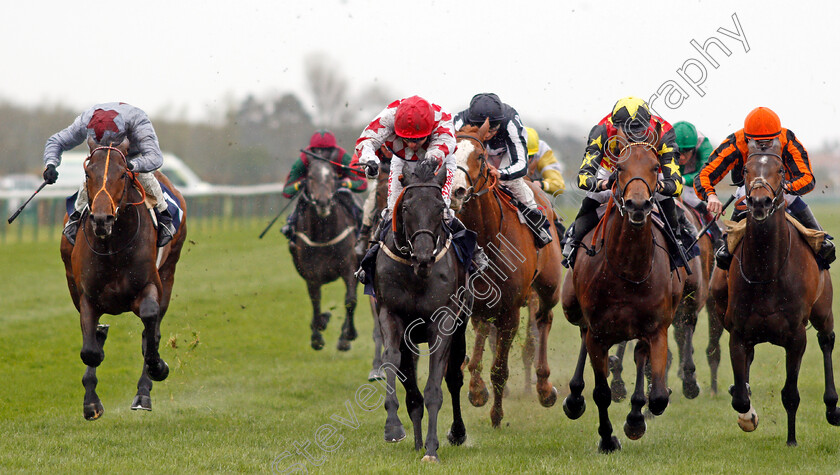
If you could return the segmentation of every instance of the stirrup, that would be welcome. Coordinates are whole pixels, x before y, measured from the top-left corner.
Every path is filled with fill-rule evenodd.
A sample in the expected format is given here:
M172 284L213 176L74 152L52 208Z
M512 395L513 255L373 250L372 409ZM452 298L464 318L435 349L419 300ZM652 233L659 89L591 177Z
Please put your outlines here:
M489 265L489 259L481 246L476 245L475 250L473 254L473 260L475 267L475 272L481 274Z

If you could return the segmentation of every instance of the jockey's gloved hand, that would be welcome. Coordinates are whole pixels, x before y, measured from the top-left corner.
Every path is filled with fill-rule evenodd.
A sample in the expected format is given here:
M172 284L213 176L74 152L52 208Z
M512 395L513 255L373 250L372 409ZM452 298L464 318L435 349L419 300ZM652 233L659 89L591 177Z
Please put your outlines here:
M340 180L339 186L342 188L350 188L352 184L351 180L348 178L344 178Z
M784 180L782 184L782 186L784 190L785 193L791 194L792 182L787 180Z
M366 175L369 179L373 179L378 177L379 173L379 166L376 162L372 161L368 161L364 165L366 169Z
M606 189L608 190L612 188L618 177L618 171L616 170L611 173L607 180L606 185Z
M56 183L58 177L58 173L54 164L49 164L46 168L43 173L43 177L47 184L52 184Z
M135 168L135 166L133 162L132 161L128 161L127 164L127 168L129 171L133 171Z

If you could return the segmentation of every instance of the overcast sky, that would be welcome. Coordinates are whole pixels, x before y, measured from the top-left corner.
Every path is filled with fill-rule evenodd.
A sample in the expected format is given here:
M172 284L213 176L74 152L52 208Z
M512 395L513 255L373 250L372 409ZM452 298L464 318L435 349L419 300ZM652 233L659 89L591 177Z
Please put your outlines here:
M366 1L358 0L232 1L184 0L119 2L33 1L4 2L0 23L0 60L4 73L0 82L0 98L21 105L63 104L81 110L97 102L125 101L145 109L152 117L185 113L194 120L222 112L228 100L294 91L310 106L304 83L303 58L316 51L331 56L355 93L376 82L401 97L418 94L455 112L465 107L475 92L494 92L519 111L524 120L549 125L578 124L581 134L608 113L617 99L631 94L649 99L659 90L672 93L670 108L662 95L652 101L653 108L668 121L691 120L716 143L742 126L744 116L757 105L772 107L781 117L783 125L795 131L806 147L820 148L824 141L840 139L840 26L840 2L774 1L747 2L669 1L654 2L572 1ZM701 47L714 36L730 53L708 43L709 58L718 63L717 69L689 43L695 39ZM698 92L678 72L685 65L687 78L704 78ZM680 90L687 94L678 107Z

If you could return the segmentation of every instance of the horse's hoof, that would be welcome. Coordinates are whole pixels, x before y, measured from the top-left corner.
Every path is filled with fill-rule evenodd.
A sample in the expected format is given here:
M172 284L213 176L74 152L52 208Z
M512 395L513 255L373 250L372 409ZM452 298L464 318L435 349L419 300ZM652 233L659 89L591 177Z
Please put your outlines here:
M389 443L394 443L402 441L406 438L406 434L404 429L402 425L395 425L397 426L386 427L384 437L385 441Z
M447 434L447 438L450 444L455 446L459 446L463 444L466 440L467 436L465 432L463 434L455 435L452 429L450 429Z
M613 379L613 380L610 386L611 394L611 398L613 402L619 402L626 398L627 392L625 384L623 380L619 380Z
M421 462L435 463L439 463L439 459L437 456L433 455L425 455L421 460Z
M564 412L569 419L575 420L581 417L585 411L586 406L584 397L581 395L576 396L570 395L564 399L563 406Z
M629 415L626 420L624 426L624 430L625 434L629 439L634 440L638 440L645 434L646 430L646 423L643 417L633 417Z
M831 410L826 410L826 416L828 423L834 426L840 426L840 408L835 407Z
M328 325L328 323L331 317L331 312L324 312L319 314L314 323L315 329L319 331L325 331Z
M168 377L169 373L169 369L168 364L164 361L160 359L160 364L155 368L148 366L147 372L150 378L154 381L163 381Z
M749 412L738 414L738 424L741 429L746 432L751 432L756 430L759 421L758 416L754 408L751 406Z
M151 411L152 409L151 399L150 396L142 395L136 395L132 404L131 405L131 410L142 410Z
M503 417L503 411L500 406L497 410L495 405L491 408L490 415L492 428L499 428Z
M85 419L91 421L96 420L101 417L104 412L104 408L100 400L95 402L84 405L83 411Z
M342 339L338 340L337 348L340 352L341 351L345 352L350 350L351 349L351 345L349 341Z
M315 350L319 350L323 349L324 345L324 340L322 336L320 335L316 335L318 336L312 336L311 339L311 347Z
M342 337L344 339L349 341L353 341L357 339L358 335L358 334L355 328L343 332Z
M368 381L371 382L378 380L385 380L386 378L383 372L379 369L373 369L369 372Z
M601 453L608 454L616 451L621 450L621 445L619 441L616 436L612 436L609 440L602 439L599 443L598 450Z
M692 381L688 382L683 380L683 388L684 396L688 399L693 399L697 397L700 392L700 388L696 381Z
M797 447L798 445L797 441L794 439L792 440L788 440L787 442L787 446L792 447Z
M541 397L540 402L543 407L552 407L556 402L558 394L558 391L556 387L552 386L550 391L546 397Z
M476 393L470 391L468 394L468 398L471 404L475 407L482 407L488 402L489 398L489 392L485 386L480 392Z

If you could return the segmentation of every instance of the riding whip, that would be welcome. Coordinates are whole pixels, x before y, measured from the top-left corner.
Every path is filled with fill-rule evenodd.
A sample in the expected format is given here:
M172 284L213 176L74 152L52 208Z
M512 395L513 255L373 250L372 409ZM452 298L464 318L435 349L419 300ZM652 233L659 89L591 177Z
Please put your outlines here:
M300 194L303 188L302 188L296 192L289 201L280 211L270 222L264 230L259 236L261 240L273 225L281 216L292 203Z
M334 162L304 149L300 149L301 152L313 158L323 161L327 162L335 166L352 172L360 176L364 176L365 172L357 168L344 165L340 163Z
M723 205L721 212L714 216L712 220L707 223L697 234L688 249L694 246L699 240L708 230L715 221L723 214L726 209L735 199L735 195L733 193L729 198Z
M8 222L10 225L36 195L49 183L45 180L32 195L31 197L25 201L9 219L8 217Z

